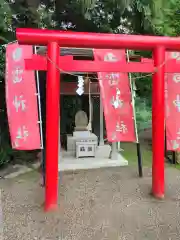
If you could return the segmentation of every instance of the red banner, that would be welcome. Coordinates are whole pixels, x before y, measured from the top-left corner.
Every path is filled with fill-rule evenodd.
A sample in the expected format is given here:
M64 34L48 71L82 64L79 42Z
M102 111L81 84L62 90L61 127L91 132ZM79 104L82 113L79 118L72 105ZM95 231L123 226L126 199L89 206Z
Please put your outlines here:
M33 51L32 46L25 46L19 45L16 43L7 46L6 53L6 101L10 133L12 146L14 149L23 150L27 150L40 149L40 137L38 119L37 97L36 90L36 85L34 71L25 71L24 63L24 59L32 57Z
M180 73L175 73L171 74L166 74L165 81L165 91L166 111L166 132L167 150L169 150L180 151ZM167 52L166 55L166 59L175 59L180 62L180 52Z
M132 102L132 98L129 81L127 73L123 73L115 72L117 73L98 72L98 74L100 89L103 102L104 112L106 124L107 135L108 141L112 142L127 141L132 142L136 141L135 131L134 126L134 120ZM121 63L126 61L126 57L125 50L106 50L94 49L94 56L96 61L117 62Z

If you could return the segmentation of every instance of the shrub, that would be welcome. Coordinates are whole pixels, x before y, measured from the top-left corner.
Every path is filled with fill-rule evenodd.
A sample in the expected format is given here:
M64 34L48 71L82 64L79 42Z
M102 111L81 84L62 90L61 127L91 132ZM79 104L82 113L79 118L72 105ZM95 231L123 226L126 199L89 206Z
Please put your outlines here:
M10 161L11 160L12 150L12 149L9 143L8 138L8 137L5 131L2 131L2 129L0 129L0 168L3 164L4 165Z
M141 99L143 98L136 97L135 102L136 117L137 127L138 131L140 131L147 128L151 128L152 124L152 115L151 108L147 103L146 99Z

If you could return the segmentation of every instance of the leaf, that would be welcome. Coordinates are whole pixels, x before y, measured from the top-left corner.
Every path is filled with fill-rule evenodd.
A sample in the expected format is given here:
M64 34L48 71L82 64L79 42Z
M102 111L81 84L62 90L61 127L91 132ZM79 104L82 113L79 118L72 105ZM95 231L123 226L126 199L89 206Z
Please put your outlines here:
M8 43L8 39L4 38L6 37L0 36L0 40L4 42Z

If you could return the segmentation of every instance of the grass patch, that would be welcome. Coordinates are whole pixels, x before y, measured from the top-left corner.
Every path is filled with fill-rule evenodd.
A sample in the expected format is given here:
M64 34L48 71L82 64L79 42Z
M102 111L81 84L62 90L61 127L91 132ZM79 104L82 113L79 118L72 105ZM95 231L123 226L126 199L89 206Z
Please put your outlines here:
M134 143L121 143L121 147L124 151L121 152L124 158L128 160L128 164L132 166L137 166L138 163L137 156L136 144ZM148 147L147 145L143 144L141 144L141 149L142 161L142 165L146 167L151 167L152 165L152 152ZM175 164L175 165L165 162L165 166L167 167L174 168L178 170L180 170L180 164Z
M137 153L136 144L134 143L121 143L121 147L124 151L121 152L122 156L127 159L129 163L129 165L137 165L138 161L137 157ZM148 147L147 145L141 144L141 148L142 162L143 166L151 166L152 162L152 152Z
M178 164L174 165L175 168L179 170L180 170L180 164Z
M166 165L167 167L176 168L174 169L180 170L180 164L176 163L177 164L173 164L167 163Z

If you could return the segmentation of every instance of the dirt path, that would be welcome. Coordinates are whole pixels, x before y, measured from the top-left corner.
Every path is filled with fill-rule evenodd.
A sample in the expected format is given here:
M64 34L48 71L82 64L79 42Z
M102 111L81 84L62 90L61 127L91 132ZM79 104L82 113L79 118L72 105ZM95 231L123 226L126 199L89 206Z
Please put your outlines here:
M30 239L47 240L85 240L89 239L96 240L147 240L154 240L158 239L167 240L172 240L179 239L180 231L180 171L170 168L166 169L166 179L168 184L166 188L166 199L163 201L158 201L150 197L151 175L148 169L145 169L145 177L142 179L137 178L135 169L128 167L120 168L103 169L88 171L83 171L76 173L67 173L60 176L61 183L60 190L60 203L59 210L55 213L44 213L41 206L43 197L43 191L39 184L39 175L36 173L31 173L13 180L0 180L0 185L3 190L3 197L4 239L13 240L26 240Z

